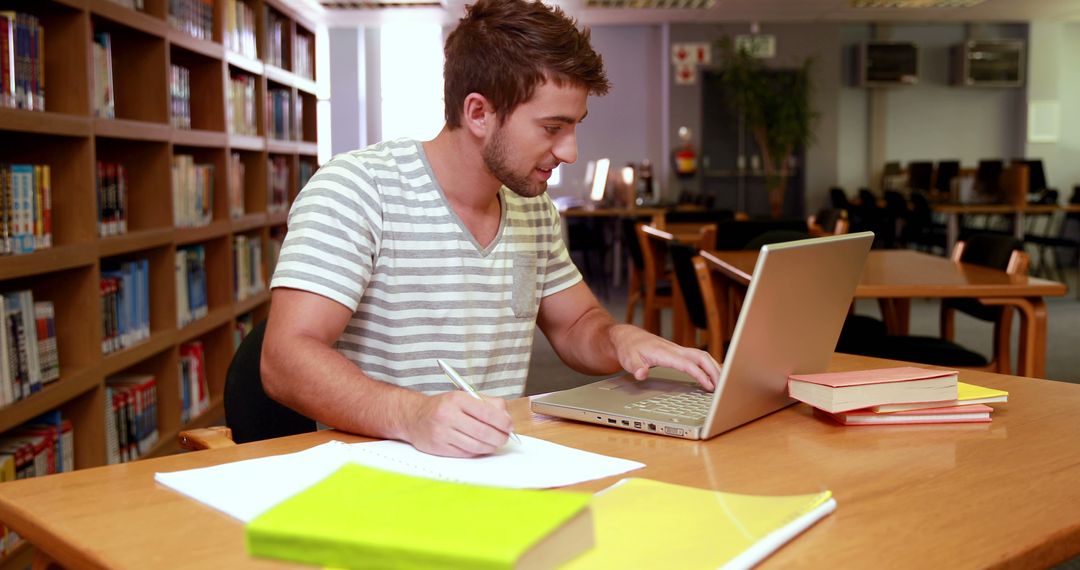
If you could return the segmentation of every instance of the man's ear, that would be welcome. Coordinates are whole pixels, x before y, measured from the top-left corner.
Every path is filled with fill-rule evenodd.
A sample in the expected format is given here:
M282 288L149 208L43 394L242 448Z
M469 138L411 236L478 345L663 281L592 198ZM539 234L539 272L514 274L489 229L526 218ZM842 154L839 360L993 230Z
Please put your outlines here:
M492 105L483 95L474 92L466 96L463 103L463 124L475 137L484 138L497 127L496 120L496 114Z

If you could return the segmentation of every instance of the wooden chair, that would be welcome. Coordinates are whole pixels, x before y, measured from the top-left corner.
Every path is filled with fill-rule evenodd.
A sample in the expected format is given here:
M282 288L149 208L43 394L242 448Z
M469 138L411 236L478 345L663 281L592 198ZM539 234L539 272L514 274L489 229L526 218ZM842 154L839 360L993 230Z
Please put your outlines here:
M673 336L677 343L685 332L685 311L681 299L677 298L677 286L671 286L671 293L668 297L661 295L659 285L665 283L672 284L674 275L668 270L668 245L676 241L676 235L645 224L637 224L636 231L643 256L644 306L645 317L643 329L658 335L661 335L661 309L673 309ZM704 224L697 227L696 233L689 232L687 228L682 228L681 242L694 244L699 249L715 242L716 224Z
M723 360L724 338L720 308L722 304L722 292L714 286L710 270L704 258L697 254L700 249L691 245L676 242L669 245L669 249L679 293L678 297L683 303L687 315L679 344L686 346L703 347L719 362ZM699 338L700 332L704 332L704 344Z
M315 431L318 427L314 421L283 405L270 398L263 389L260 370L262 346L266 325L265 321L258 325L245 337L233 358L227 372L224 399L227 427L218 426L184 431L178 435L180 446L186 449L200 449L213 448Z
M978 299L943 299L941 304L940 321L940 337L952 342L955 332L955 311L963 312L974 318L993 323L993 344L992 355L985 369L1001 373L1011 374L1010 347L1012 324L1012 308L984 303ZM955 262L976 264L1002 270L1011 275L1027 275L1031 260L1023 250L1022 242L1012 237L995 234L975 234L955 245L951 258Z
M843 209L829 208L820 209L816 214L808 215L807 222L808 234L815 237L833 235L840 235L848 233L850 228L850 223L848 217L847 210Z

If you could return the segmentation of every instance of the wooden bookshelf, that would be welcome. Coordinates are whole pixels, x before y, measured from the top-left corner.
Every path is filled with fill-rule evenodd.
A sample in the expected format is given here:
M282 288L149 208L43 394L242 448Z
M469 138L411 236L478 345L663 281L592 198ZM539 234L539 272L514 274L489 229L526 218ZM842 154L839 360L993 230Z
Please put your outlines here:
M158 429L161 440L149 454L153 456L176 452L175 437L180 430L221 421L225 375L233 353L233 334L238 318L251 314L257 322L267 316L270 294L264 291L235 302L233 240L237 234L262 241L263 267L268 267L270 230L284 225L285 212L267 212L268 158L284 156L289 166L289 199L295 198L299 164L316 165L314 78L293 75L295 34L305 34L304 45L314 46L316 26L278 0L244 0L255 10L259 59L246 57L223 48L223 1L215 1L212 41L197 39L169 25L167 0L146 0L144 13L131 10L109 0L23 0L12 9L38 16L45 30L45 112L0 108L0 150L6 163L49 164L52 175L53 209L53 247L29 254L0 257L0 293L31 288L35 299L54 302L61 377L30 397L0 409L0 433L46 412L59 408L74 425L76 469L106 465L105 380L114 373L131 372L154 374L158 384ZM139 259L149 260L150 337L116 352L102 354L101 271L110 264ZM213 218L208 225L194 228L174 228L172 167L175 155L192 155L196 163L213 165ZM177 248L200 244L205 250L208 315L178 328L175 262ZM99 237L96 193L99 162L123 165L127 178L127 234ZM211 400L210 409L183 425L180 420L180 344L202 341ZM229 76L240 71L255 78L257 136L230 135L227 120ZM93 33L110 33L116 119L96 117L94 111ZM291 140L266 140L265 97L268 82L291 90L290 105L304 105L299 121L293 107ZM191 130L174 128L171 121L170 66L174 64L189 69ZM233 219L228 208L228 183L233 152L244 166L245 214ZM281 65L267 65L266 8L284 20Z

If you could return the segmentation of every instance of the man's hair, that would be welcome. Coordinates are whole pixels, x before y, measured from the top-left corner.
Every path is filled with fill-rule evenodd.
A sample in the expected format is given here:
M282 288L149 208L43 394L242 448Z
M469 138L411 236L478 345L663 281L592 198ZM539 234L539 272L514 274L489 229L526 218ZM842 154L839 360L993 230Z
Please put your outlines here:
M445 44L444 92L446 121L451 130L461 126L463 101L471 93L480 93L493 105L500 122L504 121L517 106L530 100L537 86L549 80L560 86L568 84L585 87L591 95L605 95L610 88L603 66L602 57L591 48L589 28L577 29L575 20L565 15L560 8L547 6L539 1L515 0L478 0L466 9L466 15L448 37Z

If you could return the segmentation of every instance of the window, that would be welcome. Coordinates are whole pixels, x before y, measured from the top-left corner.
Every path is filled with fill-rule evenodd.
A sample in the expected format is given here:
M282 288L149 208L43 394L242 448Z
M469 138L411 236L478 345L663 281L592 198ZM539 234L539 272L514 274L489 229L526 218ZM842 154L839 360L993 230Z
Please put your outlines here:
M405 137L427 140L437 135L444 123L442 30L438 23L430 22L400 22L384 24L380 29L381 109L381 141Z

